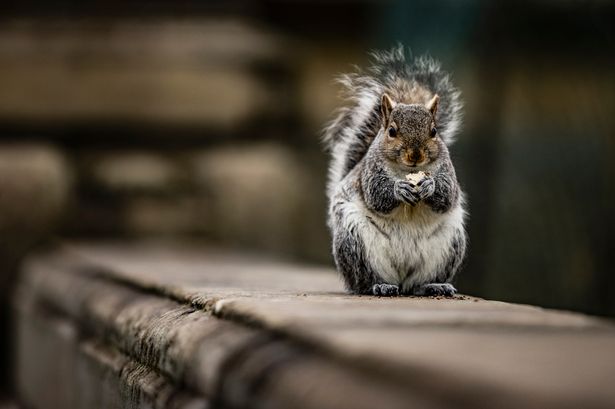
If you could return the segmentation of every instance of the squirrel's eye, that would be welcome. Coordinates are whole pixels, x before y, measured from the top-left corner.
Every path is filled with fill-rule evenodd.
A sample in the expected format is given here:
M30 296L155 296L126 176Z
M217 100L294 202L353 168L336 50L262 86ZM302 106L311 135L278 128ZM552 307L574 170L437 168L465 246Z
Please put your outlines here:
M433 126L430 132L430 136L432 137L435 137L437 132L437 129L434 127Z
M390 137L395 137L397 134L397 130L393 127L391 127L388 129L388 133Z

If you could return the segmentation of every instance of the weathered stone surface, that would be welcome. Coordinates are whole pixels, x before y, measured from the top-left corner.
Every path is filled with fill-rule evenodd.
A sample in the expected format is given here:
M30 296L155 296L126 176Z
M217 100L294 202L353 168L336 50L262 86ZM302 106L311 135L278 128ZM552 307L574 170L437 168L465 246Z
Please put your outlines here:
M423 392L406 387L402 388L386 377L378 379L363 372L349 368L344 364L304 349L295 347L287 341L279 340L257 345L234 361L229 367L220 387L221 395L225 397L225 403L232 407L286 408L295 407L310 409L326 408L365 409L379 407L392 409L413 406L424 408L438 408L446 407L437 401L425 396Z
M17 318L19 346L18 351L18 393L22 402L28 407L39 408L126 408L161 408L204 409L209 407L205 399L184 391L182 387L171 383L153 368L139 363L115 349L98 340L90 339L77 328L73 322L56 313L42 310L35 304L23 304L19 305Z
M22 275L20 300L38 305L40 314L50 305L72 323L74 331L132 358L145 372L131 379L148 391L149 371L154 370L174 385L180 385L222 407L288 408L463 407L545 408L612 407L615 395L609 383L615 376L615 329L609 322L581 315L459 296L454 299L353 297L343 293L339 279L329 270L288 265L254 256L239 256L195 248L152 245L133 246L92 244L67 246L53 255L31 259ZM29 335L30 349L38 343L36 336ZM24 393L33 393L23 377ZM44 348L37 354L42 360L49 351ZM26 369L32 361L22 355Z
M364 402L359 406L355 406L351 400L339 407L372 407L377 402L396 402L392 407L403 407L404 397L399 390L385 385L378 385L364 376L358 376L341 365L331 365L323 358L292 342L277 340L274 335L218 320L203 312L163 297L147 294L101 277L99 271L73 270L79 266L48 257L44 263L30 263L27 274L21 288L21 310L31 311L27 307L37 303L52 304L62 313L80 323L82 331L114 345L127 354L137 358L141 364L131 382L137 382L146 393L152 382L145 368L154 368L180 383L188 386L230 407L287 407L293 403L295 394L306 395L317 393L321 398L307 401L300 407L315 408L322 404L331 407L330 384L315 380L279 390L277 386L286 376L276 376L277 366L292 363L293 369L303 373L303 368L311 371L321 363L323 379L336 379L353 385L355 377L366 385L372 383L367 396L358 395L357 401ZM123 360L107 353L102 355L116 371L109 374L111 386L102 393L95 380L80 376L81 382L88 384L90 392L85 391L72 399L94 401L101 395L126 403L126 398L118 394L128 380L114 378L113 373L125 373ZM263 385L273 390L261 396L258 392L265 377L277 380ZM19 366L28 368L28 351L22 351ZM88 344L86 351L98 357L99 346ZM31 369L22 377L20 384L29 385ZM35 345L38 337L25 336ZM72 400L65 400L67 407L75 407ZM55 396L50 396L50 402L59 402ZM24 320L22 315L20 321L27 325L31 320ZM24 395L35 393L25 388ZM49 371L58 370L52 366Z
M254 320L261 320L265 325L292 330L308 327L308 331L316 331L320 328L353 327L369 326L381 328L386 325L397 328L404 328L421 326L488 327L553 328L564 328L581 330L600 328L608 325L600 321L589 317L571 313L541 309L536 307L481 300L469 297L461 297L450 299L423 299L418 297L378 299L339 294L329 294L299 298L292 296L275 296L264 299L256 298L236 298L228 297L217 302L215 306L217 315L249 316ZM327 314L335 307L335 314Z
M206 399L194 395L185 391L181 387L169 382L166 378L158 373L154 368L138 363L115 350L95 342L83 342L80 348L81 357L78 368L79 382L73 385L76 390L82 385L89 385L91 389L87 392L78 391L79 404L80 408L105 407L122 407L190 409L206 409L210 407Z
M228 296L235 294L259 297L274 294L343 293L343 282L329 267L300 265L290 265L284 262L274 261L256 253L247 253L239 254L218 248L204 248L196 245L172 243L128 246L122 243L99 243L82 243L78 245L66 244L63 249L72 256L79 257L84 265L92 265L104 272L144 288L152 288L187 302L197 303L214 300L220 295Z
M100 278L95 270L86 275L76 274L72 266L61 263L55 264L50 260L45 264L31 265L26 280L21 287L20 300L28 299L51 304L63 314L80 323L82 331L96 336L113 344L125 353L138 358L140 362L198 390L209 393L214 387L220 363L233 349L233 344L239 347L255 335L250 330L217 320L190 305L182 304L167 298L144 292ZM200 356L197 352L202 348L221 351Z

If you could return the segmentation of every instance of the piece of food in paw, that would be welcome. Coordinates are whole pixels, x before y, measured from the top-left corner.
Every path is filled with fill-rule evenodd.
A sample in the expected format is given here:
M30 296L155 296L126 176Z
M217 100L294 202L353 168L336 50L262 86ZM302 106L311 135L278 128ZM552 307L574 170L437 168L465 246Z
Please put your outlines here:
M406 175L406 180L410 182L412 184L416 186L417 184L429 175L429 174L423 171L419 171L414 173L410 173Z

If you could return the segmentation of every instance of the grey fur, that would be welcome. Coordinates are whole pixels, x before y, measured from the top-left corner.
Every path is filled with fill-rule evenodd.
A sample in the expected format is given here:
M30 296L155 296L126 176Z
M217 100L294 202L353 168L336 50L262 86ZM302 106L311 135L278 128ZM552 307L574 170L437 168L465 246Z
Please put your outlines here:
M347 288L352 291L362 294L370 293L375 283L376 273L372 269L366 257L364 245L356 229L351 228L349 229L339 229L333 232L333 250L337 268L343 275ZM338 220L344 217L343 211L339 211L334 204L333 209L335 216Z
M446 156L443 160L442 166L438 170L433 176L433 180L437 181L434 188L433 194L426 198L425 199L425 203L429 205L435 212L442 213L447 211L459 200L460 190L453 165L447 152Z
M400 205L401 197L398 195L395 181L388 173L383 164L375 158L367 157L363 166L359 168L360 172L359 186L360 190L363 194L363 200L367 208L374 212L382 214L388 214Z
M464 222L463 196L458 184L447 146L453 139L459 124L460 108L459 93L451 84L449 78L432 59L424 57L407 62L402 46L387 52L373 55L375 62L366 75L360 72L342 77L350 104L342 109L326 131L325 139L333 157L329 173L329 225L333 238L333 254L337 268L343 276L348 289L354 293L387 296L403 294L452 296L457 291L450 283L461 265L466 251L466 236ZM398 103L398 108L381 110L381 97L385 92L398 101L420 99L425 92L440 97L436 112L419 103ZM404 180L405 173L413 173L419 170L429 173L417 183ZM387 135L387 127L394 123L400 139ZM437 137L427 136L435 123L437 127ZM409 95L414 92L423 94Z

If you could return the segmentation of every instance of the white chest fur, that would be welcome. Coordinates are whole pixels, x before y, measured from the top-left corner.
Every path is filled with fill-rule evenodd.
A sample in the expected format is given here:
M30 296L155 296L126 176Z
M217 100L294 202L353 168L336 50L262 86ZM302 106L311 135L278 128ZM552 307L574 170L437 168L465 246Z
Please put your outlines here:
M444 214L435 213L427 205L420 203L415 208L404 204L387 216L381 216L369 211L359 199L346 204L353 210L346 213L347 223L353 225L357 228L365 247L366 255L375 273L386 283L400 285L405 290L415 285L432 282L444 267L451 252L451 244L459 230L463 228L463 208L459 205Z

